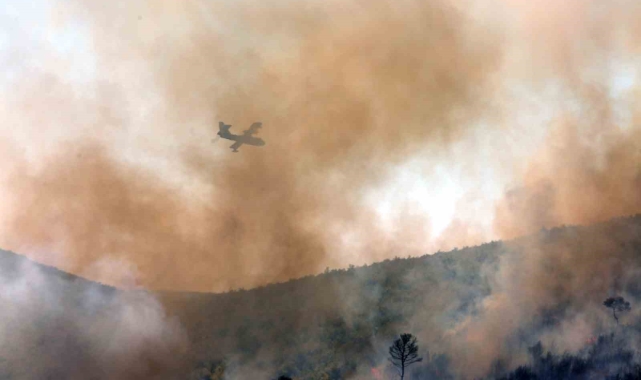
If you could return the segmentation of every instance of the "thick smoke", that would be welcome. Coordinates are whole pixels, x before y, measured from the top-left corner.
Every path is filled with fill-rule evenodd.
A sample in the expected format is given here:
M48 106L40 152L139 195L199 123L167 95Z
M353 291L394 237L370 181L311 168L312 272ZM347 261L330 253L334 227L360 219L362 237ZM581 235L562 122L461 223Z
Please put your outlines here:
M497 32L446 2L302 3L284 1L267 4L247 2L137 2L115 5L96 2L57 5L55 13L60 20L81 20L91 42L96 78L88 85L53 77L50 93L38 94L39 77L52 76L47 66L33 73L33 91L18 92L14 113L42 114L30 122L38 123L46 113L67 140L29 160L19 150L12 158L14 173L7 178L5 189L20 206L6 219L5 241L12 248L79 274L98 257L126 258L142 273L141 283L149 287L213 290L252 286L316 272L330 266L366 262L387 257L406 246L417 248L415 232L405 239L386 233L378 224L374 211L362 205L363 192L384 182L397 164L426 149L436 152L459 138L473 121L482 118L490 104L485 90L502 57ZM219 119L231 124L237 133L256 120L264 122L261 137L267 141L266 148L243 147L239 155L227 155L226 139L211 144ZM43 246L60 253L57 260L35 254ZM421 216L419 227L427 231L427 219Z
M480 316L470 318L458 327L460 346L454 350L458 360L473 363L466 375L486 374L493 361L500 357L512 365L521 363L526 356L525 348L539 339L560 352L580 349L594 336L610 330L612 321L603 312L602 302L608 296L627 293L638 273L638 248L624 243L638 239L639 229L624 223L607 229L593 227L587 231L548 232L544 229L565 224L592 224L622 215L641 212L641 131L639 127L638 88L634 78L640 67L625 63L639 48L638 27L633 19L641 15L638 5L628 2L615 2L606 6L600 2L565 2L553 13L534 4L524 12L524 24L535 32L528 57L536 64L529 73L532 79L553 87L550 98L556 101L549 119L550 129L540 149L521 170L514 187L497 204L493 230L502 238L513 238L543 229L539 235L509 243L515 254L503 258L497 274L492 278L493 294L482 301ZM547 325L540 325L547 318Z
M166 316L161 305L153 296L141 291L122 292L115 289L90 283L50 268L45 268L3 251L0 254L2 260L0 302L4 306L0 319L0 334L2 341L0 348L1 372L3 377L25 379L61 378L70 379L171 379L183 365L181 361L187 347L184 334L177 322Z
M561 224L586 224L641 211L638 92L639 6L635 1L505 1L482 12L482 1L455 5L447 1L245 2L162 1L78 2L59 4L52 9L51 30L83 30L89 57L75 57L92 69L71 72L62 52L47 46L34 50L15 45L14 61L2 62L23 80L4 83L3 90L13 95L0 110L9 127L3 127L3 203L2 244L74 273L91 274L92 265L103 258L124 259L141 273L140 283L148 287L208 290L248 287L316 272L325 267L373 261L429 244L431 237L415 231L428 231L429 217L402 210L393 234L384 229L362 199L369 189L381 186L408 157L425 155L465 160L514 141L515 149L495 153L502 161L478 164L508 175L511 185L496 204L492 231L496 237L512 238ZM542 337L561 336L566 348L574 348L603 322L591 312L605 296L624 288L616 282L631 275L624 265L632 250L612 259L614 237L597 234L583 250L527 239L512 245L521 254L503 259L490 296L484 300L478 316L455 328L454 357L482 374L494 359L513 351L510 339L523 328ZM243 147L238 155L227 154L226 140L212 141L219 120L232 124L237 133L255 121L263 121L264 148ZM458 217L439 239L446 246L476 242L487 232ZM569 303L559 330L545 331L531 327L533 316ZM455 156L457 143L480 131L505 142ZM497 179L472 166L463 170L479 184ZM122 284L123 280L92 274L92 278ZM522 141L532 139L531 146L521 153Z

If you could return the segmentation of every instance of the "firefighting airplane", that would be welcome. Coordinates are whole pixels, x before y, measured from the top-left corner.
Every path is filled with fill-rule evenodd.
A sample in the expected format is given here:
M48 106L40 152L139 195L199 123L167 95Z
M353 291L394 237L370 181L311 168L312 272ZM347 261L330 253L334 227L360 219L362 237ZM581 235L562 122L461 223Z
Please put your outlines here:
M235 143L230 146L233 152L238 152L239 147L244 144L256 146L264 146L265 142L261 139L256 137L253 137L252 134L257 133L262 126L262 122L256 122L251 125L248 130L243 131L243 135L235 135L229 132L231 125L227 125L221 121L219 124L219 129L218 136L227 139L235 141Z

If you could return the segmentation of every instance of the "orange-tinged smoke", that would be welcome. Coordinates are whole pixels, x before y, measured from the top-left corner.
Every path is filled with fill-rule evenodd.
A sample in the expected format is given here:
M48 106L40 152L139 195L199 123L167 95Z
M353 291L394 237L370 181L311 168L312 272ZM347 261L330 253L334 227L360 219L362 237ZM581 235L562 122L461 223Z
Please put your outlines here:
M547 109L546 138L521 168L517 167L511 185L496 205L493 229L498 238L510 239L566 224L588 225L619 216L641 213L641 130L639 126L638 85L636 78L639 67L629 60L639 49L638 28L633 19L641 14L637 3L622 1L609 4L573 1L549 4L512 2L523 9L520 28L528 37L511 58L517 61L528 59L531 65L521 67L520 73L550 101ZM453 353L455 360L469 364L463 374L472 377L485 375L495 360L503 359L513 366L524 363L528 356L523 347L540 339L546 347L575 351L609 322L602 312L602 301L611 294L622 294L637 274L638 252L627 243L638 236L639 230L625 223L614 224L608 228L597 227L579 232L573 229L541 233L532 237L511 242L507 245L515 254L502 258L497 273L491 276L492 294L481 302L479 314L456 326ZM565 310L559 319L544 329L535 324L543 315L555 310ZM531 342L516 340L519 333L530 334Z
M142 0L124 3L74 2L56 5L50 18L52 32L76 27L88 34L80 48L88 49L89 78L68 71L59 52L50 47L37 54L17 46L17 57L48 58L28 69L28 80L12 83L14 98L0 110L9 122L18 122L24 132L6 132L3 196L7 211L3 217L2 244L48 263L110 283L121 281L90 268L107 256L138 270L142 286L210 291L252 286L317 272L328 266L358 264L428 248L448 248L476 243L491 234L459 215L440 237L430 236L429 215L419 215L411 206L402 210L392 233L381 226L373 209L366 207L361 197L370 189L383 186L397 167L413 156L460 159L443 154L473 131L507 131L512 136L549 128L554 131L533 158L514 154L515 186L497 206L493 236L512 237L561 223L587 223L638 210L636 131L618 126L619 108L633 108L629 89L621 100L612 98L610 61L625 62L639 50L633 15L639 6L621 0L608 7L592 2L534 4L510 1L490 16L474 1L454 5L444 1L305 2L179 2ZM213 141L219 120L231 124L237 134L254 121L264 122L259 136L268 142L264 148L242 147L240 154L227 155L227 140ZM547 105L533 111L508 100L519 90ZM550 112L550 120L563 120L558 127L542 119L519 121L522 113ZM466 169L473 183L498 180ZM460 162L473 160L477 152L468 151Z
M498 205L495 227L505 239L523 235L542 228L549 228L563 224L591 224L618 216L634 214L641 212L641 129L637 128L629 131L621 131L615 126L602 125L591 133L581 126L568 122L560 125L550 137L543 152L534 159L526 171L521 187L507 193L504 202Z
M562 224L589 224L616 216L641 212L641 137L638 86L641 6L635 0L540 2L505 0L488 8L485 1L408 0L227 2L142 0L65 2L54 7L46 30L62 40L55 43L13 44L3 67L18 68L3 84L2 120L0 245L89 278L123 286L134 282L150 288L216 291L260 285L318 272L327 267L366 263L390 257L475 244L490 236L509 239ZM635 252L628 249L614 259L611 254L634 230L620 230L621 236L594 235L586 249L525 239L511 245L519 254L503 260L479 315L454 328L453 357L480 376L498 356L515 354L508 343L515 333L543 311L567 302L571 306L562 331L566 348L573 349L601 323L593 305L632 274L626 268ZM453 167L460 164L471 185L467 195L491 180L509 183L491 215L473 215L478 199L463 198L450 225L438 236L431 236L430 218L401 200L393 228L385 227L363 199L372 188L383 187L398 167L416 156ZM241 147L239 154L228 154L228 140L215 139L219 120L233 125L235 134L261 120L266 147ZM458 143L484 133L495 137L459 151ZM108 259L138 273L138 278L121 278ZM492 217L492 232L475 223ZM69 33L85 36L69 42Z
M46 154L36 151L35 165L18 151L11 155L12 169L4 188L18 206L7 219L2 244L79 274L86 272L90 264L103 257L125 258L139 271L144 285L154 288L175 288L207 291L252 286L317 272L325 267L367 262L401 252L404 246L416 247L416 223L397 227L413 238L392 237L379 228L374 212L362 206L361 195L369 188L382 184L398 163L427 149L438 150L465 133L469 121L482 117L489 103L482 94L500 60L501 49L493 31L469 20L469 16L443 2L306 3L282 2L273 4L140 1L127 4L127 12L101 2L84 2L58 6L56 20L79 19L89 25L97 72L92 88L98 95L69 97L79 85L54 79L60 102L41 101L29 91L16 101L20 113L47 115L62 123L56 114L70 114L69 126L55 125L70 135ZM242 147L240 154L226 156L226 139L209 145L219 120L232 124L236 134L256 120L264 123L259 136L268 142L264 148ZM345 252L338 249L349 232L375 241L370 252ZM88 121L99 135L91 139L75 130Z

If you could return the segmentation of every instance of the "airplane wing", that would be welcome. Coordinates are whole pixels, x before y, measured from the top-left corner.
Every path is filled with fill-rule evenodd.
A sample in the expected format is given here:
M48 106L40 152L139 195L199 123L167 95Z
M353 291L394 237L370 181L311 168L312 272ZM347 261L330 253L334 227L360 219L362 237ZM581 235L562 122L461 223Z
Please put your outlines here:
M255 133L262 127L262 123L258 122L256 122L252 124L249 129L244 131L244 134L247 136L251 135Z
M237 152L237 149L244 143L242 142L238 141L236 142L232 145L229 147L235 152Z

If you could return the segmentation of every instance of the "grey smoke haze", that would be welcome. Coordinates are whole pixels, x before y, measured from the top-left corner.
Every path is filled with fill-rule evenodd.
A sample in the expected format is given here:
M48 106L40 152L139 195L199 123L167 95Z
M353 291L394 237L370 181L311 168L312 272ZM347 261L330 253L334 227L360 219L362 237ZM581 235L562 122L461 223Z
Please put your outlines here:
M168 379L175 375L175 370L183 365L181 361L187 347L184 331L177 321L166 316L162 306L152 295L142 291L123 292L78 279L73 283L60 272L56 273L3 251L0 255L3 265L0 275L0 302L3 306L0 318L0 355L2 376L19 379L63 378L68 379Z

